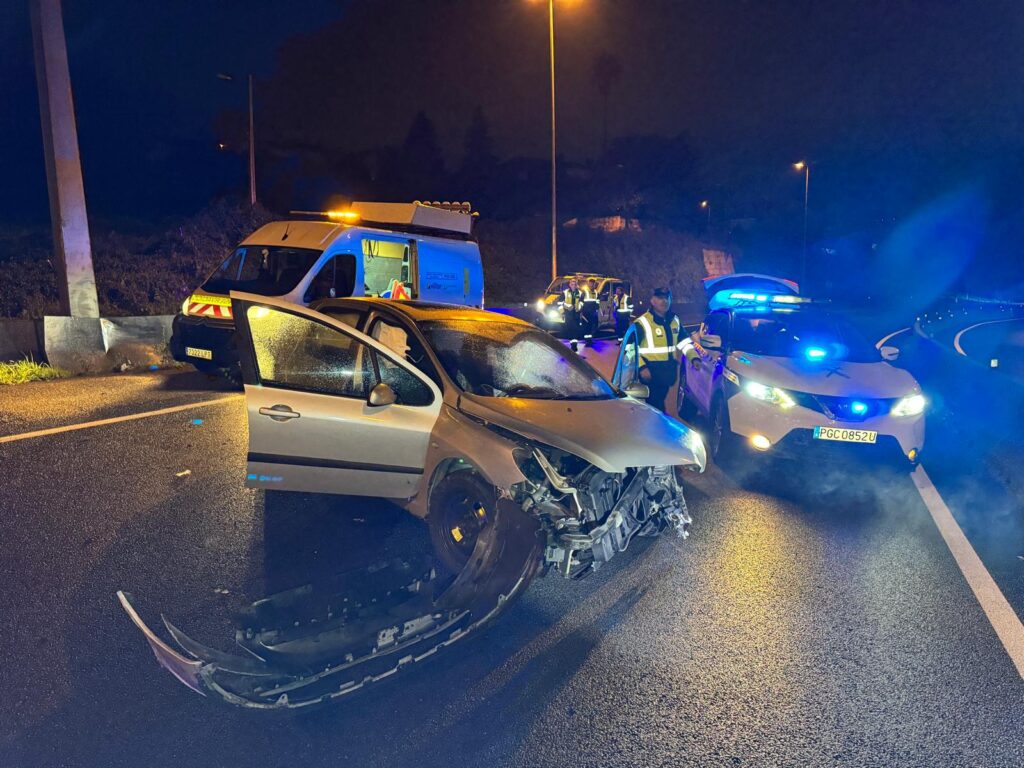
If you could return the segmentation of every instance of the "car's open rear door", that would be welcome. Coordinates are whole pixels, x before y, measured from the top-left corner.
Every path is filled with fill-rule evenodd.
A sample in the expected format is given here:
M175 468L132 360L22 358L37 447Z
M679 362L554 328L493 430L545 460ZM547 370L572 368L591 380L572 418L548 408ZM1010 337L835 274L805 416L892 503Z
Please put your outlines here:
M282 300L235 292L231 294L244 382L249 431L247 486L261 488L407 499L416 493L423 475L429 437L440 412L442 397L437 385L382 344L329 316ZM398 395L395 403L375 406L368 403L371 390L383 381Z

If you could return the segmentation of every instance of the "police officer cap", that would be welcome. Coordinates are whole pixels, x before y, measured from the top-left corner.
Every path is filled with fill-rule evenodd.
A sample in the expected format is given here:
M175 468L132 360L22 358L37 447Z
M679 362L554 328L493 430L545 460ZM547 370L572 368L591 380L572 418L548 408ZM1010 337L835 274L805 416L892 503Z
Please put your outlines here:
M666 287L659 287L654 289L652 295L657 298L670 299L672 298L672 292L670 288Z

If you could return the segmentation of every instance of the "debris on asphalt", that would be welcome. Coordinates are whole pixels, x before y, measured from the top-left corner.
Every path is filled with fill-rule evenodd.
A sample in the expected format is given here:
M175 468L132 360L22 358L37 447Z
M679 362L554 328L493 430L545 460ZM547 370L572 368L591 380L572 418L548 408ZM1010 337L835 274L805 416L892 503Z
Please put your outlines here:
M204 424L203 419L200 419L196 418L191 421L191 424L195 426L200 426Z
M190 469L186 469L176 473L175 472L175 476L179 478L183 478L188 476L192 474L192 472Z

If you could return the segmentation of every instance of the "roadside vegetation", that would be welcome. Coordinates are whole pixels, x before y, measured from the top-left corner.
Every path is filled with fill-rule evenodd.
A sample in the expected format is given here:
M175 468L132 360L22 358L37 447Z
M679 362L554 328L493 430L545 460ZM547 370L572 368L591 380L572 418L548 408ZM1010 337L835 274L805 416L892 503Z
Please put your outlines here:
M31 382L64 378L70 375L68 371L29 359L25 359L17 362L0 362L0 385L11 385Z

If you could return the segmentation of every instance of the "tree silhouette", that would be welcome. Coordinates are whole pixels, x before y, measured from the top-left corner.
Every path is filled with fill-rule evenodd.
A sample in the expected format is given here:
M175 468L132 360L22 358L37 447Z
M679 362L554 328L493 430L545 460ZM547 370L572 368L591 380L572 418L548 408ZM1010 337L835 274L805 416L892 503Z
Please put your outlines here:
M608 134L608 98L611 90L621 77L622 73L621 61L613 54L607 51L603 51L595 58L592 71L594 80L603 102L602 140L601 151L603 156L607 150Z

